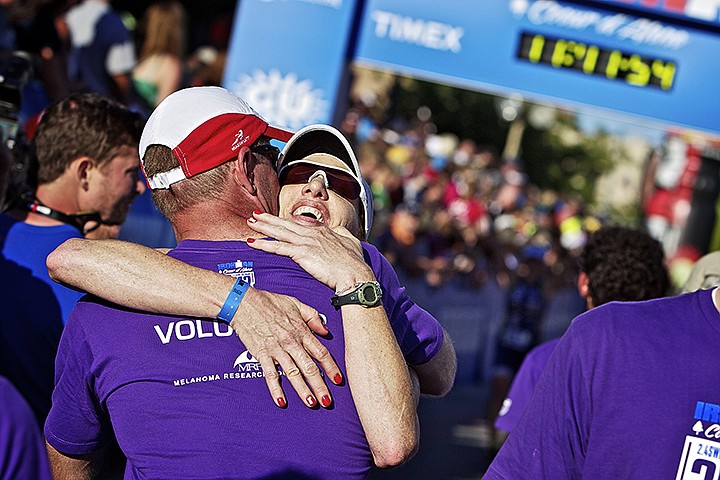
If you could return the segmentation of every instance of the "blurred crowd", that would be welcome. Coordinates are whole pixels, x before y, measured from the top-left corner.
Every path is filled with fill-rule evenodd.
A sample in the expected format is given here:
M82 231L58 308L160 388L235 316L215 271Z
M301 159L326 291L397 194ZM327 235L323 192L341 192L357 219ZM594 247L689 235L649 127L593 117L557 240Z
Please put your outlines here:
M380 126L373 121L362 101L350 107L340 129L353 141L365 176L373 189L376 214L371 239L408 278L423 278L433 288L450 282L470 286L492 279L507 288L518 274L524 275L526 262L539 260L549 296L556 286L573 282L577 271L575 257L582 248L586 235L600 227L599 220L587 215L582 199L539 188L529 183L519 158L501 158L496 145L479 145L470 139L456 139L447 135L437 135L430 121L417 119ZM82 8L105 8L122 20L133 46L132 66L107 73L113 83L106 93L146 113L171 92L189 85L220 85L230 25L221 18L209 24L203 34L195 33L192 43L188 39L187 13L179 1L165 0L149 4L140 20L113 11L109 3L101 0L41 0L30 2L2 0L0 4L0 48L6 54L21 51L31 56L35 72L23 90L20 116L31 135L34 120L46 105L79 87L81 74L73 71L73 60L83 48L81 36L90 34L74 31L73 19ZM189 44L198 45L190 56L185 53Z
M601 227L601 220L590 214L581 198L537 187L530 182L517 158L501 158L495 145L479 145L472 140L437 134L431 123L419 121L385 127L377 126L361 107L349 109L341 128L355 143L363 173L372 188L375 201L375 219L371 239L407 278L423 278L429 286L440 287L448 283L460 286L479 286L490 279L506 289L520 277L531 275L542 277L546 296L550 297L555 289L575 284L577 276L577 256L584 246L587 235Z
M221 84L231 24L224 14L206 21L189 22L187 10L180 1L162 0L148 4L139 18L126 11L114 11L110 0L0 0L0 65L3 89L22 85L22 104L17 106L21 122L31 131L37 115L49 104L73 92L90 91L107 95L146 115L169 93L187 86ZM17 73L17 67L10 65L13 57L21 57L29 63L26 78L9 78Z

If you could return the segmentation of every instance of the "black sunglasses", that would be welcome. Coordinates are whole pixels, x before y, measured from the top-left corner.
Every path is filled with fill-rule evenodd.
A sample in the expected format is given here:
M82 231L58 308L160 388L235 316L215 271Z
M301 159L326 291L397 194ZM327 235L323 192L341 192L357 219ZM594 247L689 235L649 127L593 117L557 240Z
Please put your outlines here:
M355 178L348 174L335 170L315 165L305 164L300 163L287 168L282 171L279 180L281 186L291 184L304 184L308 183L312 175L320 169L326 174L330 189L342 197L350 201L357 200L360 196L361 190L360 185Z
M279 148L269 143L264 143L256 145L250 147L250 151L256 154L264 156L270 160L272 164L273 168L277 169L278 159L281 152Z

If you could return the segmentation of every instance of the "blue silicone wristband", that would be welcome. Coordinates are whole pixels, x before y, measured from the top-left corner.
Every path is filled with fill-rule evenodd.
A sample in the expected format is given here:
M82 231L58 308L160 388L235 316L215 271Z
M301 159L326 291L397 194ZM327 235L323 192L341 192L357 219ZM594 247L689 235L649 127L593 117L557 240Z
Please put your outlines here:
M217 317L220 320L230 323L242 299L246 293L250 285L240 278L237 278Z

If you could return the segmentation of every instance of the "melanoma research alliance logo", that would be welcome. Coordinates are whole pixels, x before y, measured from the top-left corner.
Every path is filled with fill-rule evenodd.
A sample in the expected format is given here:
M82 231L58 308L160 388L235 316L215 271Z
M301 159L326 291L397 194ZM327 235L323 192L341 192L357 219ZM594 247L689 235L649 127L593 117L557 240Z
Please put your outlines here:
M230 90L242 97L259 112L271 123L294 129L298 129L309 124L321 122L329 118L329 104L323 91L315 87L310 79L299 80L297 74L292 72L284 76L275 68L266 73L260 70L255 70L252 75L242 74L239 80L230 83Z
M259 378L264 376L260 364L252 355L248 350L246 350L238 356L232 366L237 369L230 378Z
M252 355L248 350L246 350L237 356L232 366L233 370L224 372L211 373L189 377L181 378L173 380L173 385L177 387L185 386L200 383L205 383L217 381L232 380L262 379L264 376L261 365ZM278 372L283 375L282 370L278 366Z

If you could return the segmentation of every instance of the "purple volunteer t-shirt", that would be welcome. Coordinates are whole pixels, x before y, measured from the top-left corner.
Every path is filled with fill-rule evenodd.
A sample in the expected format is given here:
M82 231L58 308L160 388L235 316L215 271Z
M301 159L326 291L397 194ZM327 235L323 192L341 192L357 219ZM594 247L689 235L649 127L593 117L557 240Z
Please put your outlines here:
M56 365L56 384L52 408L44 429L48 442L62 454L83 454L101 449L114 429L119 445L129 459L125 478L295 478L364 479L372 463L371 455L347 385L338 386L328 383L334 402L332 409L307 409L287 382L282 382L288 398L288 407L280 410L270 397L259 365L227 325L209 320L151 315L119 309L87 299L80 302L71 315L62 337ZM321 338L344 372L344 338L340 313L328 302L334 291L312 279L290 259L251 249L244 242L182 241L171 255L188 263L244 279L260 289L292 295L326 315L332 337ZM442 331L436 321L405 298L390 267L372 247L364 246L380 282L396 283L386 288L389 311L394 312L393 327L405 356L416 364L429 360L441 346ZM413 313L412 320L402 313Z
M608 303L577 317L559 343L538 384L528 409L494 460L484 478L489 480L542 479L676 479L715 478L720 470L720 379L720 318L709 290L644 302ZM700 476L701 471L715 476Z
M541 375L559 341L559 338L550 340L535 347L527 354L513 379L509 392L503 403L493 426L497 429L507 432L511 432L520 419L530 400Z

